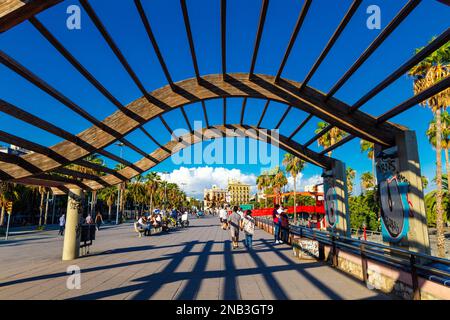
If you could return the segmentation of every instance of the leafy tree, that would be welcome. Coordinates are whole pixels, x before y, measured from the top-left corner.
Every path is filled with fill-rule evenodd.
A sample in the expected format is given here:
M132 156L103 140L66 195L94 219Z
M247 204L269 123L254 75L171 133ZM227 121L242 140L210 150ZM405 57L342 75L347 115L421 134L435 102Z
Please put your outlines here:
M286 168L286 171L293 177L294 181L294 199L296 199L296 187L297 177L300 172L304 170L305 166L305 162L297 157L296 157L291 154L287 153L284 158L283 160L283 164ZM297 216L296 203L294 200L294 223L298 222L297 221Z
M433 113L436 121L436 139L435 143L436 149L436 183L437 187L436 194L436 215L437 241L438 257L445 257L444 213L443 202L442 177L442 136L443 130L441 113L446 110L450 103L450 88L447 88L436 95L423 102L422 105L428 105ZM450 75L450 42L448 42L426 58L410 70L409 74L412 78L414 82L414 93L419 94L442 80ZM420 52L424 47L416 49L416 53Z
M351 195L353 193L354 185L354 180L356 176L356 171L351 168L352 167L347 167L346 172L347 182L347 186L349 195Z
M334 127L319 138L318 141L319 146L321 146L325 149L332 146L346 137L348 134L344 131L336 127ZM316 129L315 133L318 134L329 126L329 124L325 122L319 122ZM331 151L327 154L331 157L332 153Z

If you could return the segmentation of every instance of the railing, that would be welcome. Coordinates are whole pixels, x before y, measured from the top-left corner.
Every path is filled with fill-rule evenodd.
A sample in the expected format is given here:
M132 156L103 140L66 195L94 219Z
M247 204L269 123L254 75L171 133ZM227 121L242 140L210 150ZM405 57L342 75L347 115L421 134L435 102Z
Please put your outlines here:
M315 240L331 247L332 264L336 267L338 263L337 258L337 250L339 249L345 252L349 252L360 256L362 264L363 281L367 283L368 279L367 260L368 258L407 272L411 274L414 299L420 299L420 294L418 278L419 275L427 279L441 284L450 287L450 260L436 257L399 248L387 246L379 243L350 238L340 235L299 226L290 226L289 234ZM257 223L262 223L273 228L273 223L272 219L256 217ZM449 271L436 268L436 265L441 265L447 267Z

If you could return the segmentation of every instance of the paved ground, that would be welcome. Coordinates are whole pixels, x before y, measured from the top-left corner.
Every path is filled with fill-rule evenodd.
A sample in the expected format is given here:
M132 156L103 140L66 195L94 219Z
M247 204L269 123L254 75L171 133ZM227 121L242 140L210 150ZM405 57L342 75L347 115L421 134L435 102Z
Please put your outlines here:
M232 250L228 232L221 230L217 218L205 218L191 221L191 228L139 239L130 224L116 227L107 227L99 233L90 255L70 263L61 261L62 240L53 229L42 233L16 236L7 242L0 241L0 299L215 299L387 299L388 297L368 289L361 283L319 262L300 262L292 256L292 250L286 245L273 246L271 236L258 229L254 238L255 248L249 252L244 249ZM66 284L68 278L67 267L76 264L81 268L81 290L68 290Z

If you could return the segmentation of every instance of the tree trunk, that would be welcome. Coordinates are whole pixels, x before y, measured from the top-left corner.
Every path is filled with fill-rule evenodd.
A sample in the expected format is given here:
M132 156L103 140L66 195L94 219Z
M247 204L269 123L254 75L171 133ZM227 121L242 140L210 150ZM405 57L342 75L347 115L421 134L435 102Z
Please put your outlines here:
M447 148L446 147L444 151L445 153L446 165L447 183L447 191L449 194L450 190L450 166L449 153Z
M40 228L42 225L42 224L43 208L44 210L43 206L44 200L44 192L41 192L40 195L41 195L39 211L40 212L39 217L39 224L38 224Z
M437 187L436 198L436 215L437 237L437 249L439 257L445 258L445 239L444 232L443 213L442 196L443 198L442 187L442 153L441 134L442 130L441 117L441 110L439 107L436 111L436 150L436 183Z
M46 227L47 223L48 215L49 197L49 192L47 192L46 195L45 213L44 220L44 224Z
M297 222L297 214L296 197L296 181L297 177L296 175L292 178L294 178L294 223L296 226Z
M0 227L3 226L5 218L5 207L3 206L1 206L1 210L0 223Z
M108 205L108 219L111 223L111 217L112 211L111 213L112 209L112 205Z

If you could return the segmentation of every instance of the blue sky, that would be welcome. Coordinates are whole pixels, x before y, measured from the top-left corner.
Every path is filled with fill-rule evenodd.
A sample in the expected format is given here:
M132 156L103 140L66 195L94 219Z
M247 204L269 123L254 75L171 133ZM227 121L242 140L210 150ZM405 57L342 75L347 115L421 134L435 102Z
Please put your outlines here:
M424 0L355 74L335 96L349 104L353 103L410 57L416 48L425 45L432 36L439 35L449 26L450 8L435 0ZM117 109L71 66L33 27L28 21L0 36L0 48L52 85L101 121ZM66 1L38 15L39 19L107 89L125 105L142 95L111 51L82 9L81 30L66 29L66 8L72 4L79 5L78 1ZM120 1L92 0L90 2L148 91L153 91L167 83L132 1ZM391 20L407 1L403 0L370 0L363 3L335 46L310 82L311 86L325 92L329 90L381 31L366 28L367 6L375 4L381 8L382 28ZM314 0L283 74L285 78L301 81L309 70L350 5L352 1ZM144 7L173 79L179 81L194 76L179 0L142 0ZM2 98L76 134L91 126L88 122L5 67L0 65L0 94ZM229 0L227 10L227 52L228 72L249 72L260 8L261 0ZM303 2L298 0L270 1L255 73L276 74ZM220 73L220 0L187 0L201 75ZM434 177L435 154L429 145L424 134L433 114L427 109L417 106L392 120L417 131L422 172L430 178ZM380 94L363 106L361 110L377 116L413 95L411 80L405 75ZM48 146L61 142L59 138L6 115L0 114L0 129ZM355 140L336 150L333 156L342 159L360 174L371 169L371 161L359 151L359 140ZM264 105L264 101L249 99L244 122L257 124ZM307 115L303 112L293 109L281 128L281 134L289 135ZM286 109L283 104L272 103L262 126L273 128ZM146 152L154 150L157 146L138 130L126 137ZM222 100L206 102L211 124L222 124ZM163 144L170 136L157 118L144 126ZM229 99L228 123L239 122L242 99ZM294 139L302 144L311 138L319 120L315 118ZM171 128L186 127L179 109L164 115ZM230 169L235 168L246 174L259 174L259 165L216 165ZM186 106L190 122L203 119L201 104ZM179 167L167 160L154 170L171 171ZM140 155L125 147L124 154L131 162L140 159ZM320 174L319 169L310 164L303 174L308 177ZM112 145L107 150L119 155L119 147ZM318 152L319 148L315 143L312 148Z

